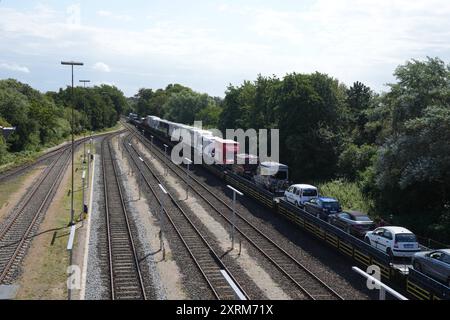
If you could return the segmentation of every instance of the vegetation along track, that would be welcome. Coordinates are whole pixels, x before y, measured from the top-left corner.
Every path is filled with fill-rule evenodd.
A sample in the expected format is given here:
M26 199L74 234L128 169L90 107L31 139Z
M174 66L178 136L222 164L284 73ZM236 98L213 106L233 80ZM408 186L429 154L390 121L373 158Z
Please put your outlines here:
M7 284L12 282L17 275L18 268L34 235L38 228L39 223L50 203L64 174L66 168L70 161L71 150L70 146L66 146L55 158L51 164L46 168L32 188L15 208L0 227L0 284Z
M128 141L123 143L124 148L126 149L143 180L151 191L159 206L163 208L160 214L160 222L164 225L165 216L175 230L181 241L186 248L205 281L215 297L220 300L230 300L238 298L232 287L225 278L223 272L229 276L243 294L246 300L250 298L241 287L202 234L178 203L169 192L166 196L159 186L162 183L159 178L149 166L143 161L141 156L138 152Z
M108 250L107 261L109 268L109 281L111 297L112 300L125 300L123 299L143 300L147 299L146 291L137 253L135 242L130 226L129 215L124 200L122 188L119 181L118 172L110 145L110 138L105 138L102 142L102 164L103 170L104 202Z
M271 239L263 232L236 210L236 218L235 222L236 230L267 259L291 282L299 289L300 293L299 297L305 296L307 299L318 300L343 300L343 297L318 277L311 271ZM189 178L190 190L193 190L199 197L228 223L232 224L232 207L201 181L190 175ZM187 179L187 175L185 169L175 164L157 147L149 144L148 140L138 134L137 136L142 143L161 161L165 163L179 178L186 183Z
M51 151L39 157L36 161L13 168L0 174L0 183L3 183L12 178L16 176L20 175L29 169L43 162L59 155L67 148L67 144Z

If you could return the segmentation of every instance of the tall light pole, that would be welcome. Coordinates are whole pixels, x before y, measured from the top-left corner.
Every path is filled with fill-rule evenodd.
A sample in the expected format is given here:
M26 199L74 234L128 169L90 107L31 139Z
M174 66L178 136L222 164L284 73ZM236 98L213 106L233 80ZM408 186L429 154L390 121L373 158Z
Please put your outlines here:
M91 81L89 80L79 80L80 83L84 83L83 84L84 89L86 89L86 83L88 83ZM84 163L86 163L86 144L85 140L83 144L84 146ZM86 116L87 116L86 111L86 106L85 99L83 99L83 109ZM84 128L84 139L86 136L86 128Z
M81 66L85 65L81 62L67 61L62 61L61 64L63 65L67 65L71 66L72 84L71 94L72 104L72 108L71 131L71 141L72 139L71 150L72 161L71 168L72 172L71 183L71 219L69 224L70 226L74 225L74 73L73 75L74 66Z

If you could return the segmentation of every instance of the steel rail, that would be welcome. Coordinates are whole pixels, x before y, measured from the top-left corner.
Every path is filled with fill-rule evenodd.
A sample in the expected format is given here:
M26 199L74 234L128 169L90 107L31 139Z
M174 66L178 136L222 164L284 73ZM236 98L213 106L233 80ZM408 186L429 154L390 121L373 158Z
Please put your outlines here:
M107 231L110 285L112 300L121 299L147 299L144 282L134 239L131 229L122 189L120 183L116 166L111 149L110 142L111 137L102 140L102 158L105 212ZM118 200L121 206L116 206Z
M8 218L7 225L3 227L0 233L0 242L4 240L8 235L14 237L20 237L8 245L16 244L11 253L5 250L1 250L2 254L6 255L6 260L2 259L2 261L6 261L0 275L0 283L3 283L6 279L19 255L23 253L26 242L29 238L31 232L36 225L36 223L41 214L44 207L45 207L50 196L59 184L65 168L69 162L69 146L67 146L54 162L48 167L43 175L32 190L26 197L13 216ZM38 199L39 206L32 216L31 219L23 221L21 225L18 225L19 219L23 217L24 213L29 207L31 205L31 200L35 200L34 197L44 184L51 176L64 154L66 154L55 177L48 190L43 196L41 201ZM19 233L24 230L23 234L16 234ZM24 224L25 229L22 228L22 224ZM16 229L14 233L14 228Z
M203 259L208 259L208 254L219 268L225 270L239 289L247 299L250 299L248 295L239 284L208 242L185 212L180 206L170 193L167 193L171 201L191 228L189 237L189 241L186 236L171 216L166 208L162 208L164 213L175 230L180 239L183 243L200 272L216 298L220 300L225 297L226 299L230 298L230 285L225 280L222 275L215 270L209 271L201 265L211 263L210 260L206 262L199 259L193 249L192 241L190 245L188 242L193 240L192 236L195 234L199 237L200 241L206 246L207 254ZM146 184L150 189L157 200L158 204L161 205L162 201L139 166L137 159L140 155L133 146L132 150L137 154L134 157L127 142L124 140L123 145L127 151ZM147 169L160 185L161 181L148 165L147 163L143 162ZM218 291L218 287L222 290L226 288L229 293L224 294ZM235 298L235 292L231 295ZM212 268L210 264L208 268ZM219 281L219 285L215 284Z

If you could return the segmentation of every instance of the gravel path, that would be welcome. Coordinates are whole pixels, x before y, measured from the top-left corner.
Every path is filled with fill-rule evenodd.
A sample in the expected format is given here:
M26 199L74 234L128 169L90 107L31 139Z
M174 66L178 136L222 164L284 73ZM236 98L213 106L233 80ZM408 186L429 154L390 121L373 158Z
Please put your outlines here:
M91 229L89 241L89 248L85 297L86 300L96 300L109 299L107 286L108 286L107 280L109 280L102 275L102 267L99 260L100 255L105 254L105 249L97 245L101 242L105 242L106 240L102 233L104 233L102 227L104 223L103 219L99 213L103 206L103 191L101 169L101 156L99 152L101 143L101 138L99 141L95 141L96 145L95 164L95 173L93 189L93 197L91 215Z

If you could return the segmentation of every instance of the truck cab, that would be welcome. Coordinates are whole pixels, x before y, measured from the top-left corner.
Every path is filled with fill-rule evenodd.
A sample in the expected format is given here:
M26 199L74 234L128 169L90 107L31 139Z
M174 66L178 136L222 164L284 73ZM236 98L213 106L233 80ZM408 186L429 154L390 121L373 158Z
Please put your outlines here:
M280 163L274 162L261 162L257 169L256 175L254 176L254 180L255 184L268 190L271 192L276 193L284 191L287 183L288 183L288 166Z

